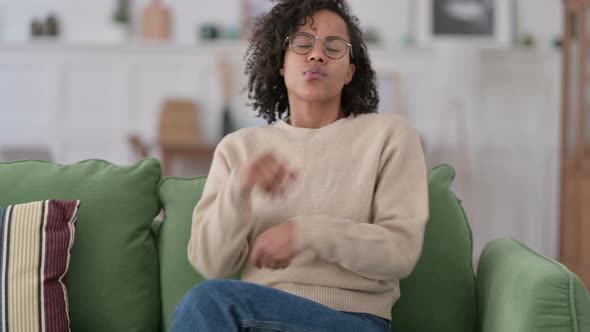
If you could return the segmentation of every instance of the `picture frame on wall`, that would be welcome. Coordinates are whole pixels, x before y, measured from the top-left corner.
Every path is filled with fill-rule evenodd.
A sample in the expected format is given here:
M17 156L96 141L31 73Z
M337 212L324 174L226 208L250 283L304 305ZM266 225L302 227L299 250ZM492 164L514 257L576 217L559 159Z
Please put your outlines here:
M242 35L241 33L243 39L249 39L252 35L253 30L256 18L269 12L272 8L278 2L271 0L241 0L241 7L242 15L241 19L242 23Z
M472 44L485 47L511 47L513 32L513 1L509 0L417 0L417 19L418 25L417 30L418 34L417 38L419 43L426 46L435 44L453 42Z

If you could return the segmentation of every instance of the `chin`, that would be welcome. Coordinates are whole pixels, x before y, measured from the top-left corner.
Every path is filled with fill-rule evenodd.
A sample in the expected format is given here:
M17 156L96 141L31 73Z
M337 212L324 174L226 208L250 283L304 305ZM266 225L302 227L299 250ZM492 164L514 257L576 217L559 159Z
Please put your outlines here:
M308 89L310 90L302 91L299 95L300 97L308 101L320 102L323 101L328 101L336 97L333 93L329 93L325 91L318 91L321 89Z

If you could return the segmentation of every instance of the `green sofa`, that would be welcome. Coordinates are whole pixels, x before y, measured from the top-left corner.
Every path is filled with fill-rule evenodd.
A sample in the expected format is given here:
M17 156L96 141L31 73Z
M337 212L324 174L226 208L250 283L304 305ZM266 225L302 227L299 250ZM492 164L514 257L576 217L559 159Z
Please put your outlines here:
M0 164L0 206L47 199L81 200L67 283L71 330L75 332L129 331L146 332L167 330L176 306L183 294L202 279L187 263L186 247L189 236L192 211L202 192L206 178L161 177L161 168L158 160L147 158L128 166L118 166L101 160L89 160L70 165L60 165L39 161L23 161ZM479 259L477 277L473 271L471 232L460 204L450 189L454 174L452 167L443 165L429 171L430 218L426 231L423 253L412 275L401 282L402 296L392 311L395 330L404 332L461 331L501 332L518 331L590 331L590 301L586 288L576 276L561 264L536 253L514 240L501 239L490 242ZM162 208L166 211L164 219L157 217Z

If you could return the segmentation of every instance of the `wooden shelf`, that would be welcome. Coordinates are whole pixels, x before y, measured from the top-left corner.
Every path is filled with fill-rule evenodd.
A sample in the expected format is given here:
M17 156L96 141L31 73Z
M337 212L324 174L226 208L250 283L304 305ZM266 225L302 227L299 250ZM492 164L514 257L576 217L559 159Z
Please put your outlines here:
M169 173L173 160L179 159L188 160L212 160L217 144L191 143L167 142L158 142L157 145L161 152L162 169L164 177L170 174Z
M160 151L162 167L162 172L164 176L170 175L170 168L173 161L177 159L190 160L206 160L211 161L218 143L181 142L163 141L159 140L153 143L146 143L136 135L131 135L129 138L129 143L136 156L141 158L149 156L152 150L156 149Z

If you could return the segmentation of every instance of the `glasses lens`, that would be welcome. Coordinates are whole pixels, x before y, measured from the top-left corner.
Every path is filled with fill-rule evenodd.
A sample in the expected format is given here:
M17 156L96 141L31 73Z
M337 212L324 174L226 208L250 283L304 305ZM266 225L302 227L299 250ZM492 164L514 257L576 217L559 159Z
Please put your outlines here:
M347 43L340 39L336 38L329 38L325 40L324 48L326 53L330 58L337 59L342 57L345 55L347 47L348 47Z
M313 49L314 43L314 39L313 37L301 34L300 34L293 36L291 39L291 46L294 52L298 54L303 55L308 53Z

